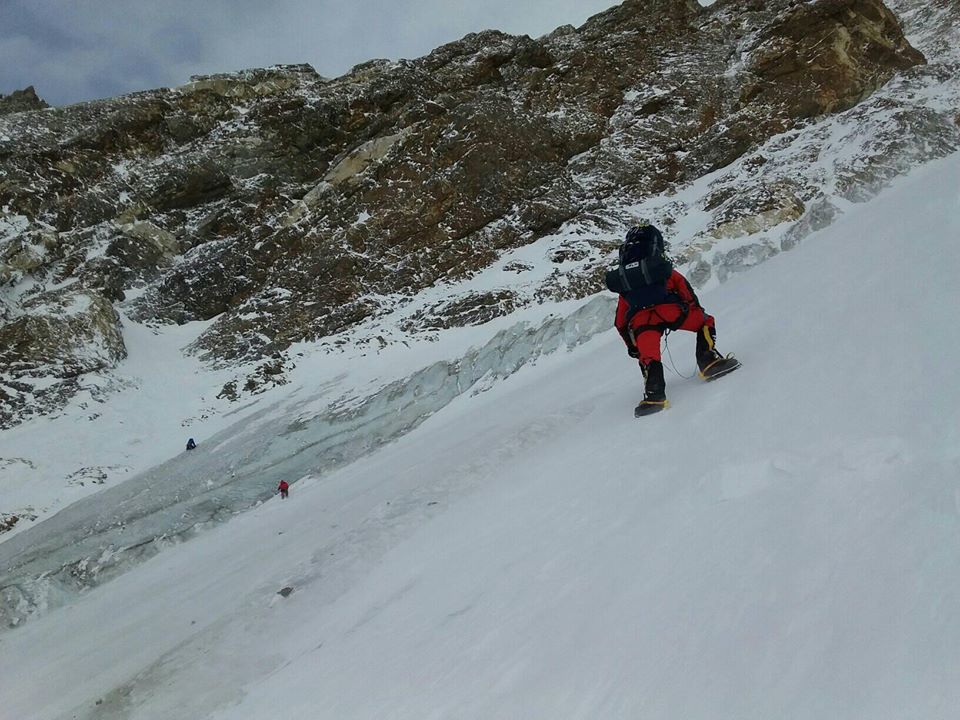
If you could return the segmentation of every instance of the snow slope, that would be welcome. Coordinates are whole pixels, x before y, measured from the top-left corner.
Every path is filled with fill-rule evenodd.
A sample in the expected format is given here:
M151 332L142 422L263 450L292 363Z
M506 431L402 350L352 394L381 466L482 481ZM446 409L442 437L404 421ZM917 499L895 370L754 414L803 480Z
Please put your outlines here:
M847 206L832 227L701 297L718 319L720 350L737 352L745 368L711 386L668 373L669 412L638 421L631 418L641 379L613 331L575 350L544 357L481 395L460 397L398 441L335 473L296 484L288 501L275 500L151 559L72 603L0 636L0 717L5 718L448 718L736 718L954 718L960 703L960 422L960 389L953 366L960 344L953 322L960 303L960 155L916 170L870 203ZM666 362L688 376L694 371L691 335L671 335Z

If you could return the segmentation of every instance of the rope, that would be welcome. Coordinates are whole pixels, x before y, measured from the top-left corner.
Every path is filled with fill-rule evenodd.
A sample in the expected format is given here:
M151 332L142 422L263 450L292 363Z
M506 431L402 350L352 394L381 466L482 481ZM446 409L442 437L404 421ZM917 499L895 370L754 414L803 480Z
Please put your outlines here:
M677 370L669 347L668 338L671 331L667 329L664 333L664 345L667 351L667 354L670 360L670 365L668 366L674 374L678 375L680 378L687 379L694 377L694 375L684 375Z

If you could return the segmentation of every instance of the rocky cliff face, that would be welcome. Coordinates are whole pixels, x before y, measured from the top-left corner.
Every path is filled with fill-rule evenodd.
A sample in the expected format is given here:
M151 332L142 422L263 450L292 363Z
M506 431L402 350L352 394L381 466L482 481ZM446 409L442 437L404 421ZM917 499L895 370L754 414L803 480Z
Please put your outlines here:
M862 102L898 72L922 64L925 58L906 41L896 16L878 0L819 0L815 2L723 0L706 9L689 0L628 0L577 28L563 27L537 40L492 31L471 35L411 62L370 61L338 79L322 78L308 66L288 66L195 78L188 85L56 109L10 109L0 97L0 165L0 428L56 407L71 395L81 374L106 368L124 356L121 313L139 322L178 323L217 318L191 349L214 363L260 362L247 387L283 372L284 352L292 342L330 337L410 303L426 288L449 284L450 299L410 315L407 332L479 323L539 300L584 297L597 291L601 268L634 206L733 163L769 138ZM748 192L720 188L711 200L712 238L746 234L802 216L810 202L786 182L758 184ZM565 233L551 256L557 272L523 293L512 287L458 294L456 286L508 252L563 229L590 226L596 234ZM691 262L710 244L707 239L682 250ZM721 272L702 261L696 275L701 281ZM527 268L514 266L519 286Z
M46 108L48 107L47 103L38 97L33 86L29 86L22 90L15 91L9 95L0 94L0 115L3 115Z

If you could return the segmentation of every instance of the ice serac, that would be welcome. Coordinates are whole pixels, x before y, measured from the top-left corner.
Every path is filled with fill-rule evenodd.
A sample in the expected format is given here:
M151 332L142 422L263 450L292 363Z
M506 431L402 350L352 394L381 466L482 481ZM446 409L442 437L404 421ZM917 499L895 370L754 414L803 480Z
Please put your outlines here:
M28 618L64 604L82 590L105 582L157 553L164 545L181 541L269 497L278 481L328 471L353 461L409 431L463 393L483 391L491 383L509 376L541 355L576 346L609 327L613 300L597 297L567 317L553 317L536 326L522 323L503 331L454 362L438 362L364 397L309 397L288 405L269 407L214 436L195 449L127 481L111 491L78 502L0 545L0 629L16 626ZM325 410L306 410L320 404Z
M0 317L4 325L36 295L60 292L71 283L106 298L138 321L183 323L217 318L191 349L220 366L275 358L297 341L331 337L378 319L442 284L463 283L507 254L566 228L581 228L580 240L557 240L557 273L530 283L521 274L493 294L464 291L454 301L411 319L407 329L416 334L418 318L432 329L481 322L544 300L585 298L599 289L599 272L635 205L730 165L777 134L861 102L896 73L923 61L889 11L875 0L821 0L812 3L728 1L706 8L687 0L629 1L595 16L579 28L564 27L537 39L491 31L469 35L412 61L373 60L336 79L325 78L303 64L193 78L187 85L72 106L2 115L0 129L0 302L12 311ZM20 389L24 409L0 421L5 426L49 407ZM797 219L788 193L788 209L746 229ZM49 247L28 259L20 251L44 238ZM15 361L36 365L25 345Z

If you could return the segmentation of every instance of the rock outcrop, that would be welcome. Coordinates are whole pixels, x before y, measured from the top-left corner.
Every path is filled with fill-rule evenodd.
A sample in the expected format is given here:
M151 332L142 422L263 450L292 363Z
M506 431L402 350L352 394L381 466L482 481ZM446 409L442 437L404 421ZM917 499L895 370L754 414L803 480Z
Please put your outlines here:
M49 107L47 103L38 97L33 86L28 86L27 88L13 92L9 95L4 95L0 94L0 115L22 112L41 109Z
M87 289L74 289L37 295L24 302L17 317L0 328L0 365L4 370L3 382L0 386L0 412L22 418L38 412L42 413L58 408L76 392L84 374L112 367L127 355L117 313L109 301L97 292Z

